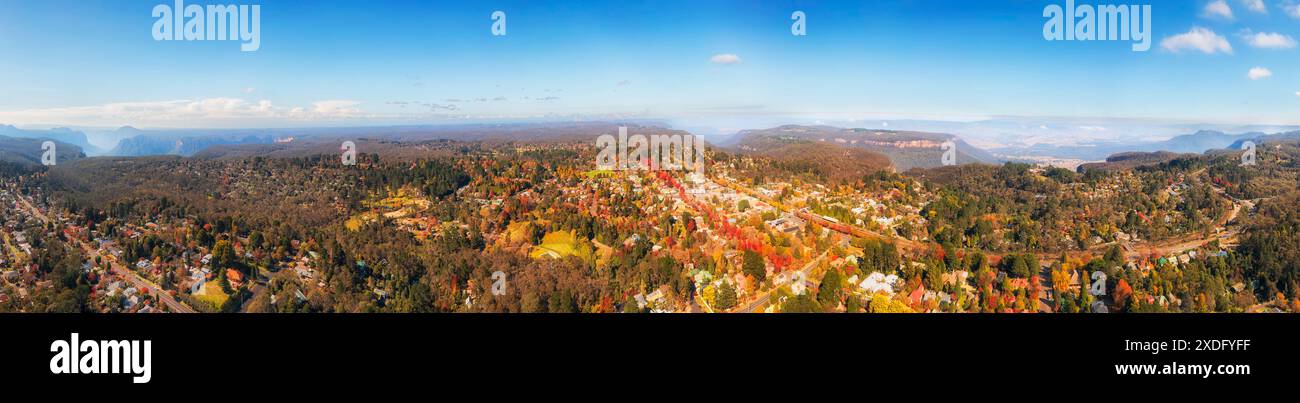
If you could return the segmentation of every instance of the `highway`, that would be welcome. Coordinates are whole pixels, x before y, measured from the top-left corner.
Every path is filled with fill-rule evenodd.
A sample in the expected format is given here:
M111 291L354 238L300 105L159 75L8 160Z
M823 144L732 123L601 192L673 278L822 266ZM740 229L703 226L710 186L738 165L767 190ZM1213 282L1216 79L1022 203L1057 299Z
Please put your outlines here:
M112 272L124 278L136 288L144 288L152 295L156 295L163 305L167 307L170 312L183 313L197 313L194 309L175 299L160 287L131 270L123 266L113 259L108 259ZM27 210L43 222L50 223L51 221L46 215L37 209L23 195L18 195L17 199L21 201ZM97 251L86 242L64 235L68 240L77 244L86 252L88 257L97 255Z

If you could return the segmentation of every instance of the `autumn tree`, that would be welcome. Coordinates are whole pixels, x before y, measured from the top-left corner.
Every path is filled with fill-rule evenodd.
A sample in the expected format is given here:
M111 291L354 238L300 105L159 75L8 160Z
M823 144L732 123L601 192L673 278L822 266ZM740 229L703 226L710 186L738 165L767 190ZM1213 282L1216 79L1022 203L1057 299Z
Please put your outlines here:
M221 240L216 243L212 250L212 259L211 261L213 268L219 270L227 268L232 268L237 260L237 257L235 252L229 241Z
M716 308L720 310L726 310L735 307L737 303L737 294L735 288L728 282L724 281L717 291L716 300Z
M807 293L806 293L788 298L782 305L781 311L787 313L812 313L821 312L821 306Z
M1132 289L1126 280L1120 279L1117 283L1113 292L1113 300L1119 309L1123 309L1128 301L1128 297L1134 293Z

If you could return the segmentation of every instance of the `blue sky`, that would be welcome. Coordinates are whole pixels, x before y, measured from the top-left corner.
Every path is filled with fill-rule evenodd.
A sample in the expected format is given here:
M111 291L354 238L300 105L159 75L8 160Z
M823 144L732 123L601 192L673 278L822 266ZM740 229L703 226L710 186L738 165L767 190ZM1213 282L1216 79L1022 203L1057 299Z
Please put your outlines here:
M1128 42L1050 42L1043 39L1043 7L1066 0L953 1L949 0L815 1L261 1L261 14L261 48L242 53L237 42L154 41L152 7L172 1L62 1L11 0L0 5L0 124L171 127L257 127L425 123L545 117L578 118L751 119L768 122L785 118L970 120L998 116L1129 118L1165 121L1246 124L1300 124L1300 9L1286 0L1262 0L1264 12L1250 10L1255 0L1221 0L1233 17L1207 0L1153 1L1152 50L1133 53ZM507 12L507 36L492 37L490 15L495 9ZM807 36L790 35L790 14L797 9L807 13ZM713 63L718 55L735 55L736 64Z

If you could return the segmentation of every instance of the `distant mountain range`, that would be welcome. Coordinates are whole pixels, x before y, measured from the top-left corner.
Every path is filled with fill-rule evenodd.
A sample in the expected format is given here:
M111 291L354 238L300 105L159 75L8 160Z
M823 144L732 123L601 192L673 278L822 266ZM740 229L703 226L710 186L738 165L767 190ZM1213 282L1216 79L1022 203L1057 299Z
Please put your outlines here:
M1243 137L1239 138L1224 148L1240 150L1246 141L1251 141L1257 144L1262 144L1267 142L1286 141L1293 141L1300 140L1300 131L1290 131L1292 132L1280 133L1250 137Z
M55 128L43 130L20 129L14 126L8 125L0 125L0 136L4 136L12 138L39 139L46 139L73 145L77 146L80 152L84 152L93 154L103 151L89 143L85 133L67 128Z
M1241 141L1250 140L1257 140L1261 141L1279 136L1297 136L1300 131L1274 134L1268 134L1260 132L1250 132L1233 134L1210 130L1203 130L1190 134L1179 135L1163 141L1141 142L1099 141L1080 145L1062 146L1038 144L1030 147L1016 147L994 148L988 150L994 153L1005 155L1012 159L1017 155L1043 155L1061 158L1070 158L1093 161L1105 159L1113 155L1132 152L1152 153L1161 151L1178 154L1185 153L1199 154L1210 150L1226 148L1240 148Z
M567 142L571 141L592 142L601 134L616 134L619 124L606 122L537 123L472 124L370 127L264 129L182 130L142 130L125 127L114 132L131 131L136 135L122 138L109 154L116 156L171 155L191 156L211 147L220 146L203 156L253 153L260 149L285 151L299 149L298 144L336 141L332 147L336 149L339 141L350 140L359 143L363 140L414 142L433 140ZM630 134L690 134L658 127L627 124ZM287 141L294 142L288 145L276 144L276 140ZM268 145L271 147L239 147L237 146Z
M183 156L190 156L209 147L219 145L264 144L274 143L275 137L268 135L219 135L176 137L163 135L145 134L123 139L108 154L116 156L178 155Z
M338 128L285 131L278 131L275 138L294 140L269 144L228 144L214 145L192 155L197 158L241 158L253 156L288 157L315 155L325 153L338 153L342 141L353 141L361 153L378 153L386 160L405 160L425 158L438 153L438 144L450 141L463 142L510 143L584 143L594 146L596 138L602 135L616 135L620 126L627 127L629 135L691 135L687 132L655 126L646 126L630 123L592 122L566 122L568 123L470 124L431 126L406 126L342 129Z
M84 151L76 145L57 140L52 140L44 138L20 138L5 136L0 136L0 161L10 162L25 165L41 165L41 158L45 151L42 146L45 141L55 141L55 148L56 164L86 157Z
M773 149L781 145L800 144L821 144L863 150L885 156L899 172L914 168L928 168L942 166L943 142L952 141L956 146L957 164L976 163L999 164L1000 160L988 152L973 146L950 134L821 126L786 125L768 129L743 131L720 142L721 146L742 152L773 153ZM818 148L805 148L801 151L814 151Z

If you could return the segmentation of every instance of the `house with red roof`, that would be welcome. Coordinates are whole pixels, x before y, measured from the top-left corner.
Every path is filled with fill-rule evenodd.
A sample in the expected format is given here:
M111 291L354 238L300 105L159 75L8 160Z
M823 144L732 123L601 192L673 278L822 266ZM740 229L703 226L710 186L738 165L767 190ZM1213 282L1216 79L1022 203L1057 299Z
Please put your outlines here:
M924 284L920 283L916 289L909 294L908 299L909 303L913 306L918 306L922 301L926 291Z

